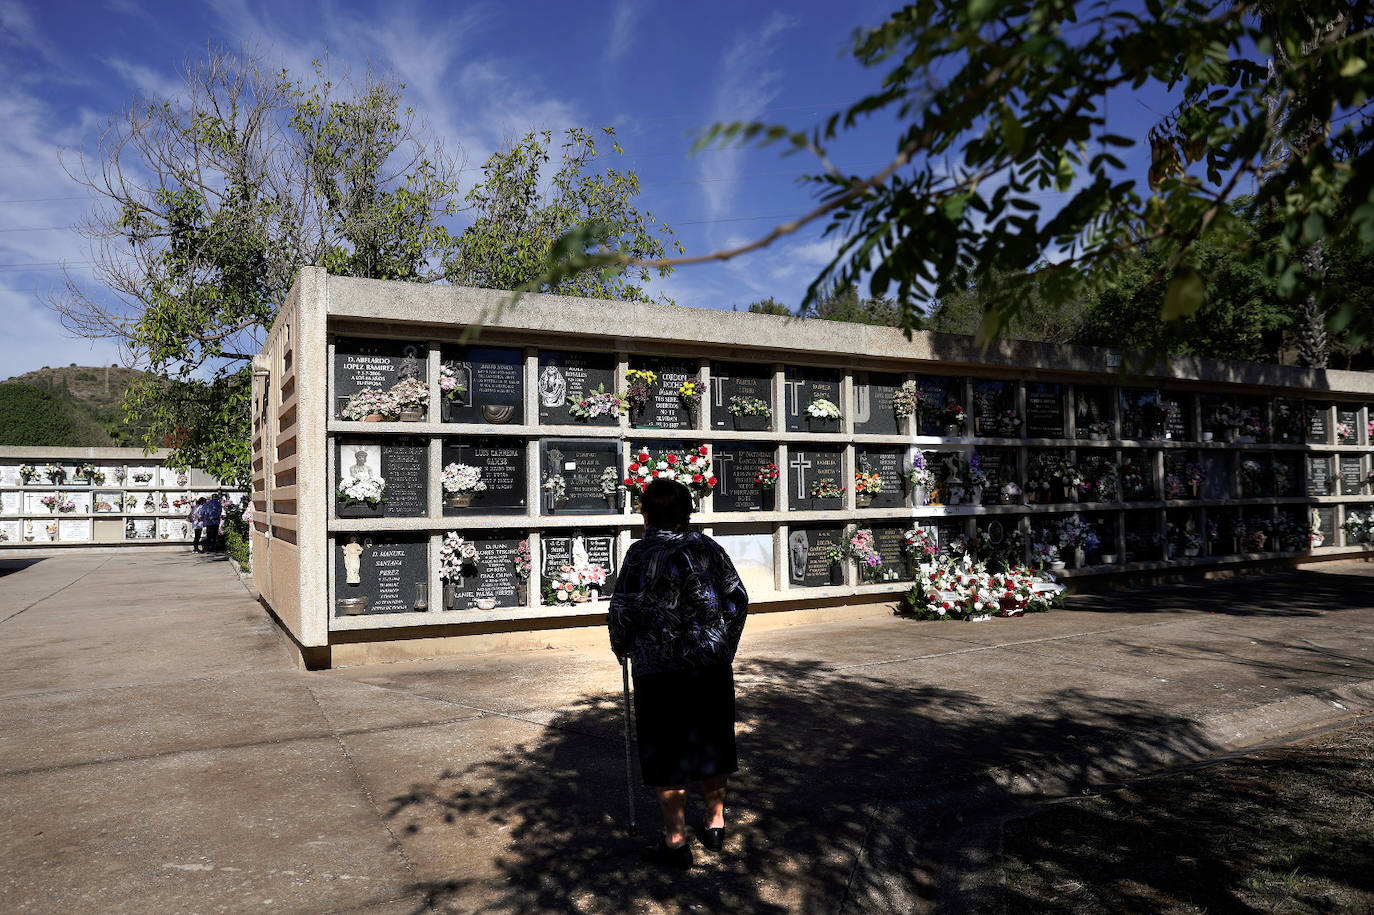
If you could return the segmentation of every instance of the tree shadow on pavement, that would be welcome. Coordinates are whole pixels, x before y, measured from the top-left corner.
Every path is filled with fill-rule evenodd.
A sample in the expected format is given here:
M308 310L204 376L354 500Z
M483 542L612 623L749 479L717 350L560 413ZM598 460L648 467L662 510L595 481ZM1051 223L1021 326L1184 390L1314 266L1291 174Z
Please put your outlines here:
M1031 792L1078 792L1083 786L1207 754L1212 749L1190 721L1160 713L1142 702L1100 698L1068 688L1030 709L1006 683L1006 701L990 702L959 690L904 682L900 673L887 667L881 677L834 671L814 661L744 662L737 667L741 771L731 782L726 853L718 858L695 845L697 865L686 875L655 870L637 857L656 832L659 817L650 791L635 782L638 836L625 835L627 805L619 695L593 695L562 712L536 740L462 770L443 772L391 801L394 822L440 822L510 837L495 862L495 875L473 877L459 868L454 880L416 886L425 910L504 912L560 911L599 912L649 911L762 912L907 911L924 903L975 911L984 897L949 877L949 865L978 867L981 837L965 828ZM689 805L689 822L700 825L699 798Z
M1283 617L1316 617L1329 612L1369 607L1374 578L1369 575L1317 571L1304 569L1242 578L1227 578L1156 587L1144 587L1072 595L1068 607L1074 611L1108 612L1126 610L1132 613L1170 612L1208 612L1225 615Z

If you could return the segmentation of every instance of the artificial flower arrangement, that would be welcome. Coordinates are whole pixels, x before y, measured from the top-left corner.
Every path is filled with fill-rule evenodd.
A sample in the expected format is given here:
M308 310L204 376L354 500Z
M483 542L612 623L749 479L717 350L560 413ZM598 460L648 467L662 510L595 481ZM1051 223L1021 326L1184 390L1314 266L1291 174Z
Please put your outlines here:
M471 495L486 491L487 487L485 482L481 478L481 469L477 466L460 463L450 463L443 468L441 479L442 488L446 496Z
M1149 477L1144 467L1134 459L1129 458L1122 462L1120 473L1120 480L1124 498L1128 500L1136 500L1148 497Z
M75 503L63 494L59 493L42 497L40 501L51 512L56 512L69 513L74 511L76 507Z
M810 487L810 496L814 499L833 499L842 497L843 492L839 485L833 481L825 479L814 481Z
M1241 484L1242 498L1254 498L1263 495L1263 471L1259 462L1252 459L1246 459L1241 462L1239 469L1239 479Z
M1014 437L1018 434L1021 424L1021 418L1018 412L1012 409L1007 409L999 412L996 416L993 424L998 434L1004 437Z
M981 457L975 452L970 454L969 459L962 464L963 475L969 487L973 489L984 489L990 485L990 481L986 474L981 467Z
M150 482L152 478L152 474L147 472L137 472L131 475L134 483L146 483Z
M528 581L532 571L532 555L528 539L519 542L512 561L516 576L523 582Z
M121 484L125 481L127 474L127 470L122 466L114 468L114 478L117 483Z
M126 495L123 500L123 506L125 511L133 511L137 509L138 505L138 497L134 495Z
M1184 492L1184 486L1182 480L1179 475L1170 472L1165 474L1164 483L1164 495L1166 500L1175 500L1181 498Z
M1023 496L1023 490L1015 481L1007 481L1000 486L999 493L1001 498L1004 503L1013 504Z
M1338 444L1343 444L1352 443L1355 438L1355 432L1353 424L1346 422L1337 422L1335 427Z
M989 572L985 565L966 556L933 556L931 561L922 565L915 584L905 597L906 613L918 619L945 620L982 620L997 616L1017 616L1027 612L1045 612L1063 601L1063 587L1018 563L1000 572Z
M1268 428L1263 421L1260 409L1251 407L1241 410L1241 420L1238 432L1240 436L1253 438L1257 440L1267 436Z
M1293 475L1288 465L1280 461L1274 461L1271 468L1275 484L1275 495L1280 496L1290 495L1294 482Z
M379 421L396 419L400 413L400 404L391 393L373 389L363 389L350 396L345 406L340 413L342 419L354 421Z
M865 495L870 497L879 493L883 490L883 482L880 475L876 472L867 470L861 470L855 473L855 493L861 495Z
M429 387L427 383L413 377L408 377L401 380L390 389L389 393L401 411L412 411L421 410L427 405L429 397Z
M684 381L679 385L677 393L680 401L689 411L694 411L699 407L702 395L702 387L700 381L694 377Z
M1202 484L1206 478L1206 474L1203 467L1200 463L1188 461L1183 464L1183 480L1185 484L1194 489Z
M808 403L805 409L807 416L812 419L820 419L827 420L840 418L841 414L838 406L832 401L825 397L813 396Z
M180 495L175 498L172 504L174 508L179 510L185 508L193 503L193 500L188 496Z
M595 390L589 391L576 401L569 403L568 410L571 415L580 420L587 421L602 416L617 416L626 413L630 405L625 398L613 392L607 392L602 383Z
M1096 464L1095 473L1081 472L1081 477L1078 487L1081 498L1087 501L1104 502L1114 502L1120 498L1120 477L1117 465L1106 460Z
M1280 437L1284 441L1301 438L1303 433L1303 421L1301 412L1295 403L1285 400L1278 400L1275 404L1274 416L1275 420L1275 428Z
M677 481L685 486L698 498L712 491L719 480L710 471L710 454L708 446L702 445L696 449L681 453L673 452L663 452L655 458L646 450L642 450L628 466L628 474L623 482L625 488L637 494L642 494L646 486L655 479L664 478Z
M924 452L918 450L913 456L911 465L903 471L903 477L910 487L928 492L933 490L937 482L935 475L927 466Z
M903 532L902 549L903 553L918 560L927 559L938 555L940 551L933 537L924 529L916 527Z
M38 472L33 465L25 464L21 464L18 470L19 477L24 484L29 484L37 477Z
M759 398L740 395L734 395L730 399L726 409L732 416L771 416L771 408L767 402Z
M60 483L65 476L65 472L61 466L54 464L49 464L44 467L44 472L50 483Z
M385 480L380 477L361 479L351 478L340 481L337 490L337 496L340 502L346 505L364 503L374 507L385 500Z
M1242 412L1238 406L1229 402L1224 402L1217 407L1215 414L1217 424L1228 430L1236 430L1241 427L1243 420Z
M950 429L956 430L951 434L957 434L967 423L968 415L963 405L957 401L949 400L941 411L940 416L941 424Z
M627 386L625 398L631 409L640 410L648 406L659 383L659 379L656 373L650 370L628 369L626 375Z
M1311 525L1299 522L1286 512L1281 512L1274 521L1273 530L1274 544L1286 550L1293 550L1306 549L1311 545L1313 531Z
M1346 537L1346 542L1350 544L1374 544L1374 512L1362 516L1355 512L1347 512L1343 527Z
M1047 491L1056 486L1063 487L1066 492L1082 485L1083 477L1080 470L1064 457L1050 453L1036 454L1030 464L1026 489L1033 493Z
M1048 524L1045 530L1045 539L1056 546L1060 556L1073 555L1078 551L1089 552L1097 549L1100 544L1100 538L1093 526L1074 516L1070 516Z
M86 463L80 463L76 465L75 474L78 479L84 479L92 483L95 477L98 472L92 464ZM103 474L100 481L103 483Z
M882 573L883 559L876 547L876 540L871 530L853 525L849 525L845 532L845 553L855 559L861 573L872 579L878 577Z
M898 416L908 416L922 411L928 400L914 380L906 380L895 391L893 397L893 411Z
M1269 534L1268 524L1258 520L1246 525L1246 532L1241 539L1241 545L1244 552L1251 553L1263 551Z
M547 477L541 485L541 489L548 493L552 504L555 506L566 498L567 486L565 478L560 474L554 474Z
M1087 428L1090 438L1097 440L1105 440L1111 437L1114 431L1114 424L1109 421L1098 420L1088 423Z
M438 384L441 396L450 402L463 400L467 392L467 385L459 376L456 366L449 363L440 364Z
M762 466L756 476L756 481L763 486L770 488L775 486L779 479L780 475L780 470L776 464L770 462Z
M604 587L606 580L606 573L603 567L597 564L591 564L585 567L576 567L566 564L561 566L556 576L544 588L544 598L546 604L573 602L583 602L591 599L593 590L599 590Z
M440 576L444 581L456 582L478 570L479 552L475 543L467 540L455 531L449 531L444 535L440 548Z

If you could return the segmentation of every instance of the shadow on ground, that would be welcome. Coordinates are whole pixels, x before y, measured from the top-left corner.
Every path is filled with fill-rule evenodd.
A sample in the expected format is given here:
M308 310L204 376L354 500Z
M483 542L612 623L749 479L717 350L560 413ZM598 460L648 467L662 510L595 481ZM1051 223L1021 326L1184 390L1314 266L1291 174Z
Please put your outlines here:
M1012 912L1142 912L1165 911L1249 912L1366 912L1374 910L1374 832L1374 725L1368 724L1296 747L1283 748L1176 775L1144 780L1126 789L1060 806L1007 825L1005 909Z
M441 810L449 822L476 817L507 830L511 845L497 863L502 878L481 888L461 880L418 887L427 908L472 910L476 893L485 912L682 910L767 912L904 911L923 900L937 903L948 890L940 878L944 858L965 853L957 840L961 817L1006 801L1019 773L1033 773L1042 785L1069 789L1165 759L1199 757L1210 749L1191 724L1128 701L1106 701L1069 689L1033 710L990 704L960 691L927 687L904 689L890 681L835 674L811 662L758 662L741 665L739 677L742 772L732 785L729 813L734 828L725 856L715 859L697 847L698 866L686 876L653 871L636 854L651 834L658 817L647 788L636 788L641 837L625 838L626 800L618 695L592 696L559 717L538 742L517 747L502 758L442 775L393 800L389 815L402 833Z
M1293 617L1318 616L1331 611L1369 606L1371 578L1365 575L1303 569L1248 577L1210 580L1158 587L1137 588L1072 595L1069 600L1069 609L1100 612L1127 611L1134 613L1197 611L1231 615L1255 615Z

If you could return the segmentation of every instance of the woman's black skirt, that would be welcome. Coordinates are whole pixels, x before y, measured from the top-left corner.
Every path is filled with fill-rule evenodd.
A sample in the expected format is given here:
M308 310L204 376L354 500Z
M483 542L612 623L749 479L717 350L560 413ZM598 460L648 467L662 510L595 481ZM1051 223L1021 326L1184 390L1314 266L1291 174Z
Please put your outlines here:
M652 673L635 677L634 706L642 776L646 786L675 787L734 772L738 769L734 734L735 712L732 666L726 664L688 670Z

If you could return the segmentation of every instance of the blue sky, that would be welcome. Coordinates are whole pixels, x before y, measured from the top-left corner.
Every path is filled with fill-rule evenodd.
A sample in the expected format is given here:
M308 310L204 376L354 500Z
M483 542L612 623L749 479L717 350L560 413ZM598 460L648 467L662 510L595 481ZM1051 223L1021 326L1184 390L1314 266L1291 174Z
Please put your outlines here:
M615 126L625 153L618 164L638 171L644 188L638 204L674 228L690 255L738 243L810 208L811 196L794 179L813 163L769 150L708 150L690 157L691 132L717 121L759 118L805 127L876 86L882 73L864 70L846 54L852 29L882 21L892 2L674 3L614 1L598 3L300 3L215 0L206 3L104 2L0 2L0 226L0 379L45 365L111 363L121 359L111 343L70 339L38 296L62 280L53 262L67 261L79 279L91 253L72 228L91 203L58 163L92 147L104 125L139 94L173 93L183 61L203 56L207 44L253 45L294 73L307 73L311 60L328 53L334 67L390 69L406 84L406 99L468 164L463 179L476 180L483 160L506 141L534 127ZM816 229L727 264L682 268L655 288L687 306L728 307L772 295L794 307L834 247ZM835 160L842 169L867 174L893 156L893 132L875 124L835 145ZM1125 119L1150 121L1146 108L1132 105Z

